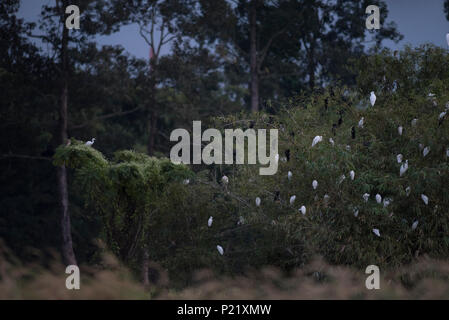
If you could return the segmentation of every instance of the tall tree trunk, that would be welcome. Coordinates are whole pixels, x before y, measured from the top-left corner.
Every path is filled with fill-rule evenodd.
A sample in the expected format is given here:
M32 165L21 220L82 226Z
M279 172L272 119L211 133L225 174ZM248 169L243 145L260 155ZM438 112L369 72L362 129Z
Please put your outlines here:
M250 4L249 18L250 22L250 74L251 80L250 84L251 102L251 110L255 112L259 111L259 81L258 72L257 49L257 41L256 10L257 0L252 0Z
M142 282L145 288L149 286L149 271L148 273L149 265L149 253L147 248L144 248L142 260Z
M157 115L155 109L154 111L155 106L154 101L153 99L152 108L153 108L150 113L150 116L148 122L149 130L148 128L149 135L147 149L149 156L153 155L154 151L155 138L157 131Z
M67 174L65 165L57 168L57 178L61 209L62 249L63 260L66 265L76 265L77 263L72 244L71 230L70 217L68 207L69 204L68 197ZM60 100L59 119L59 139L61 144L65 144L67 141L67 110L68 88L68 30L65 25L64 12L67 5L67 0L62 1L61 16L61 21L63 28L61 50L61 68L62 84Z
M147 147L147 151L150 156L154 153L155 138L157 131L157 123L156 100L156 72L158 57L159 52L150 55L149 64L151 73L150 76L150 100L148 108L149 113L148 122L148 134L149 134Z

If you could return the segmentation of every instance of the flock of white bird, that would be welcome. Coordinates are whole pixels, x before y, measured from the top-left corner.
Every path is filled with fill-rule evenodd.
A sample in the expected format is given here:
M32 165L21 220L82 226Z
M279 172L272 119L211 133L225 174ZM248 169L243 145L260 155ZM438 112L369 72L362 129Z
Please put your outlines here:
M398 163L402 163L400 169L400 176L403 176L409 168L408 160L403 161L403 155L399 153L396 157ZM373 90L370 94L370 102L372 107L374 107L377 98ZM322 136L315 136L312 142L312 148L324 139ZM430 151L430 147L424 147L421 143L419 147L423 152L423 157L426 157ZM449 102L446 106L445 111L441 112L439 116L439 120L443 119L449 110ZM428 205L429 199L425 194L421 194L421 198L425 205ZM365 119L363 116L358 123L358 128L364 128ZM390 198L385 198L383 202L383 206L386 207L391 203L392 199ZM378 204L382 204L382 197L380 194L376 194L375 199ZM225 186L229 183L229 179L225 174L222 178L222 182ZM301 214L306 215L306 208L303 204L298 210ZM208 227L212 227L214 217L210 216L207 223ZM91 138L93 139L84 143L87 146L91 146L95 143L95 138ZM370 194L366 193L362 196L365 202L369 202ZM224 254L223 246L217 245L217 249L220 255ZM292 195L289 201L290 205L293 205L296 199L296 195ZM260 197L256 197L255 202L256 206L260 208L261 202ZM380 237L380 230L376 228L372 229L372 231L376 236ZM313 179L312 187L315 191L318 186L318 181ZM349 174L351 180L355 180L355 173L352 169ZM412 223L412 230L416 229L418 225L418 219ZM403 126L398 126L398 133L401 137L403 133ZM294 174L290 171L288 171L287 177L290 182ZM414 118L411 122L411 126L416 126L418 119ZM406 189L406 195L409 196L411 192L410 185ZM354 216L357 217L360 211L356 208L354 210ZM344 174L340 177L339 184L347 177ZM326 194L323 201L327 202L330 197ZM242 224L244 220L243 217L240 217L238 224ZM335 143L331 137L329 141L333 147ZM186 179L182 182L187 185L190 181ZM277 153L274 160L279 161L279 156ZM449 157L449 147L446 151L446 156ZM429 93L429 97L433 98L436 95ZM447 34L447 40L449 46L449 34ZM350 152L350 147L349 145L345 147Z
M398 163L401 163L399 175L403 176L409 168L408 160L403 161L403 155L399 153L396 157ZM382 198L381 194L376 194L375 199L378 204L383 204L384 207L388 207L393 200L390 198ZM420 144L419 146L424 158L430 153L430 147ZM323 141L323 136L314 136L312 143L312 147ZM374 107L377 98L373 90L370 94L370 102L372 107ZM428 205L430 199L425 194L421 194L421 198L425 205ZM439 115L439 120L445 117L449 109L449 102L447 103L445 111ZM302 215L305 215L307 211L306 206L302 205L298 210ZM363 129L365 124L365 119L363 116L358 123L359 128ZM381 237L380 229L374 227L372 231L377 237ZM312 180L312 187L315 191L318 187L318 180ZM350 170L349 175L351 180L355 180L355 170ZM362 196L365 202L369 202L370 194L366 193ZM296 195L292 195L289 201L290 205L293 205L296 199ZM260 208L261 202L260 197L256 197L255 202L256 206ZM419 221L415 220L412 224L411 229L414 230L417 228ZM403 126L398 126L398 133L401 137L404 132ZM293 173L289 170L286 178L290 181L293 177ZM220 255L224 254L223 248L219 245L217 245L217 249ZM229 180L227 176L223 176L222 179L223 184L228 184ZM411 192L411 187L409 186L405 189L407 198ZM359 213L359 209L355 207L353 213L356 218ZM412 126L416 126L418 119L414 119L410 122ZM211 227L213 219L211 216L208 221L208 226ZM346 177L343 173L339 180L340 184ZM333 147L335 143L332 138L329 138L329 142ZM330 197L326 194L323 201L327 202ZM446 152L446 156L449 157L449 147ZM350 152L350 147L349 145L345 147ZM279 161L279 155L276 155L276 160ZM433 93L428 96L434 97ZM449 33L448 35L448 45L449 43Z

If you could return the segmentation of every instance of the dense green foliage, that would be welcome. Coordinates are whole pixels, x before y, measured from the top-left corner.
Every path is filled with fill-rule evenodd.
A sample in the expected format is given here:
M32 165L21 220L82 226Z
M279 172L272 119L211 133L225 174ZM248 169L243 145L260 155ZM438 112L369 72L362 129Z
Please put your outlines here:
M449 109L448 81L449 59L444 51L429 46L418 50L406 49L396 59L387 51L360 61L366 68L357 79L360 89L334 88L299 97L280 105L276 115L263 113L215 118L213 122L217 128L239 127L246 128L280 128L279 169L274 176L259 176L259 165L211 166L194 175L183 170L178 173L184 178L190 177L190 184L166 181L176 167L168 160L159 160L129 151L116 153L114 161L109 162L95 149L77 143L59 148L55 156L57 164L63 162L77 169L75 175L88 204L103 217L104 235L111 249L129 263L136 256L137 237L142 237L139 246L148 246L152 260L159 262L168 270L171 278L184 283L192 271L204 267L236 275L251 266L276 265L286 270L301 266L315 255L322 255L331 263L363 267L369 264L392 267L411 262L417 256L428 254L434 257L447 257L449 253L448 181L449 177L449 121L441 113ZM374 107L370 106L367 91L373 88L378 98ZM317 135L323 136L323 141L311 148L312 140ZM407 160L410 167L401 177L400 168ZM424 157L421 145L431 148L429 154ZM218 243L225 249L221 257L215 247ZM220 180L225 173L229 179L229 185ZM206 225L210 215L214 218L212 227ZM372 72L380 66L385 66L385 72ZM428 205L421 199L423 193L430 199ZM402 164L397 162L397 154L403 154ZM303 204L306 208L305 216L298 210ZM261 206L256 206L255 197L261 197ZM312 187L312 180L319 182L316 191ZM382 197L381 204L375 200L376 193ZM366 193L371 195L366 203L362 196ZM353 181L349 176L352 169L356 175ZM380 237L376 236L372 229L380 230ZM363 116L363 128L357 125ZM289 203L292 195L296 196L294 203ZM401 136L398 131L399 126L404 128ZM293 174L290 180L287 176L288 170ZM418 220L416 229L411 227ZM147 225L149 230L140 232ZM395 80L395 89L390 85Z
M7 0L0 3L0 149L0 205L0 236L20 259L34 261L37 257L32 249L60 248L60 216L55 166L68 166L68 186L74 250L80 263L97 263L100 251L94 242L101 238L109 249L136 274L141 272L143 253L167 270L174 286L187 285L193 271L208 267L221 274L236 275L248 268L274 265L286 271L302 266L318 253L333 264L399 266L425 254L445 259L449 252L448 220L449 136L448 111L449 89L449 57L447 51L427 44L395 53L380 49L381 39L400 39L393 23L376 34L365 34L363 10L366 2L349 1L347 6L320 1L222 1L211 7L207 1L181 1L165 2L137 0L129 2L97 0L88 10L84 0L77 2L86 13L86 31L69 33L67 78L68 94L67 134L72 144L61 144L59 124L61 95L60 24L57 14L61 9L46 5L39 28L16 17L19 0ZM279 170L274 176L259 176L259 165L175 165L168 160L170 132L176 128L191 128L192 120L202 120L204 127L227 128L280 129ZM169 53L147 61L128 56L122 47L96 47L95 35L106 34L131 23L138 23L143 35L164 25L172 36ZM257 53L261 111L249 113L250 89L249 8L257 2ZM50 46L48 53L37 48L29 39L40 31L40 39ZM363 44L372 35L377 45L368 51ZM378 96L374 108L368 103L371 90ZM376 194L389 201L388 207L375 201ZM409 168L401 177L400 167L407 159ZM312 148L313 137L321 135L324 139ZM83 143L95 136L97 142L91 147ZM224 256L217 253L217 244L224 248ZM403 154L403 163L397 163L397 154ZM425 204L420 195L426 194L430 203ZM317 190L312 189L312 180L318 180ZM222 183L223 174L229 178L229 184ZM256 206L255 197L261 197L261 206ZM423 147L431 148L424 158ZM305 205L306 215L297 210ZM371 194L367 203L361 196ZM357 125L363 116L363 128ZM206 224L212 215L212 227ZM379 229L380 238L372 232ZM322 16L315 8L321 6Z

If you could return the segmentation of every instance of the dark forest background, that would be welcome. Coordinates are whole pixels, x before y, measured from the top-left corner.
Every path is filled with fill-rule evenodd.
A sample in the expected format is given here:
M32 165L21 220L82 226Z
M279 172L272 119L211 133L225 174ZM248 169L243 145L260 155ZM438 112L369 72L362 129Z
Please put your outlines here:
M290 164L295 178L300 176L293 169L308 165L305 158L318 164L310 170L323 173L322 181L331 177L324 172L331 169L319 157L300 152L298 141L322 131L337 140L334 130L338 127L344 139L361 139L360 146L376 142L374 136L389 129L387 122L378 114L379 125L371 135L352 137L350 121L358 121L360 104L366 103L371 91L376 91L380 105L389 108L396 104L412 109L395 113L399 117L419 114L430 91L437 93L438 105L445 106L449 73L447 50L429 46L392 53L381 46L384 39L399 41L401 37L394 23L384 25L389 10L383 1L325 0L179 0L159 1L143 0L121 1L56 0L43 7L39 23L28 23L17 17L20 0L1 0L0 8L0 238L22 262L44 259L38 252L59 251L65 264L91 264L97 261L101 249L95 239L104 239L107 247L138 274L153 260L168 270L176 285L186 285L189 273L204 266L236 275L247 266L276 265L288 270L302 265L310 254L303 240L291 229L265 229L273 220L261 221L239 200L253 201L261 185L269 185L275 198L285 180L259 181L255 186L246 184L250 179L232 166L191 166L179 176L191 178L191 190L168 176L173 168L164 159L170 155L170 132L178 127L191 130L192 120L202 120L205 127L247 126L253 128L271 125L293 133L280 150L300 162ZM120 47L96 45L94 36L115 33L120 27L137 22L142 38L150 47L148 60L135 59ZM342 257L339 236L331 239L332 231L338 224L326 227L315 244L330 263L357 265L365 262L359 252ZM401 249L392 244L381 247L396 254L380 263L395 265L410 261L416 252L417 239L406 238ZM136 213L142 204L142 219L149 218L147 235L135 243L130 240L140 227L134 216L122 216L132 205ZM70 4L77 4L81 10L80 30L64 29L66 17L65 8ZM368 31L365 25L367 5L377 4L381 10L381 29ZM394 185L394 177L388 183L367 174L359 195L370 185L372 196ZM448 138L446 125L425 126L426 137L437 136L433 130L441 130L440 145L432 147L442 153ZM423 245L421 250L445 257L449 239L433 229L443 247ZM228 215L214 220L222 225L217 239L210 236L206 223L209 216ZM107 184L119 184L110 198L101 188L95 192L94 173ZM227 262L217 261L216 244L227 241L224 252L232 252ZM134 171L146 173L131 182L151 192L128 191ZM366 258L384 256L374 244L366 252ZM442 189L446 185L439 180L447 176L447 163L435 177ZM47 55L31 41L38 37L49 49ZM115 168L123 163L133 164L111 175L104 168ZM305 173L296 189L311 188ZM232 229L243 216L248 228ZM220 178L225 174L232 180L229 191ZM407 214L407 205L397 203L396 212ZM94 137L96 141L91 151L83 143ZM357 159L366 160L366 151L357 149ZM288 201L289 191L280 191L282 201ZM321 156L329 160L334 156L323 149ZM379 156L387 151L379 147L373 151ZM449 201L442 193L440 207ZM443 9L449 17L449 4L447 0ZM169 54L160 54L163 47L169 48ZM355 230L342 231L350 238ZM310 207L310 214L324 209ZM132 154L116 152L120 150L133 150ZM315 220L316 228L323 225L321 220ZM344 158L353 165L358 160ZM147 168L158 168L147 175ZM295 222L283 221L290 228ZM275 214L270 206L266 214ZM344 209L333 203L334 210Z

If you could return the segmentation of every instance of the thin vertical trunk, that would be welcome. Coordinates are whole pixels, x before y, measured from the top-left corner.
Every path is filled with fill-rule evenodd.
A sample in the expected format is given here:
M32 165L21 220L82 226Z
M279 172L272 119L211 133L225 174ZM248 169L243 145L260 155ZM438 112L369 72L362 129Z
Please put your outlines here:
M312 36L309 51L308 67L309 79L309 85L311 90L313 90L315 86L315 72L316 68L315 57L315 40L314 36Z
M155 136L157 132L157 117L156 113L154 109L155 107L154 101L153 99L152 108L153 108L151 112L150 111L150 116L148 122L149 127L148 132L149 130L149 136L147 149L149 156L153 155L154 152Z
M71 230L70 217L68 207L69 204L68 197L67 176L66 167L64 166L57 167L57 176L58 186L61 208L62 249L63 260L66 265L76 265L77 263L72 244ZM60 100L59 119L59 137L61 145L67 143L67 110L68 88L68 30L65 26L64 13L67 1L63 1L61 11L61 20L63 27L61 50L61 66L62 84Z
M149 285L149 271L148 273L149 267L149 253L147 248L144 248L144 250L142 260L142 280L144 287L148 287Z
M148 128L148 134L149 134L147 147L147 151L150 156L154 153L155 138L157 131L157 123L156 100L156 76L157 60L159 52L156 53L156 55L151 53L149 63L151 72L150 77L150 88L151 94L149 106Z
M250 22L250 74L251 80L250 84L251 102L251 110L255 112L259 111L259 81L258 72L257 49L257 38L256 13L257 9L256 6L257 0L252 0L250 4L249 18Z

